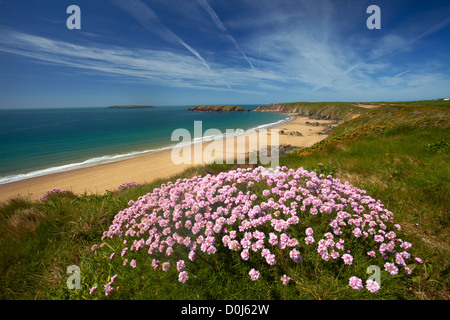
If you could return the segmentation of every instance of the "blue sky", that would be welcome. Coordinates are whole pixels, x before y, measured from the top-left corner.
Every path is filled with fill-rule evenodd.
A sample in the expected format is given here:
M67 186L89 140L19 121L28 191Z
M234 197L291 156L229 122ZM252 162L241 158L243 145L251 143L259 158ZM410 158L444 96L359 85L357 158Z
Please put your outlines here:
M432 99L450 96L450 2L446 0L415 1L395 0L384 1L332 0L59 0L25 1L21 0L0 0L0 108L61 107L87 107L120 104L183 105L208 104L262 104L299 101L390 101ZM66 8L73 3L81 8L81 30L68 30ZM379 5L381 12L381 30L371 30L366 27L368 5Z

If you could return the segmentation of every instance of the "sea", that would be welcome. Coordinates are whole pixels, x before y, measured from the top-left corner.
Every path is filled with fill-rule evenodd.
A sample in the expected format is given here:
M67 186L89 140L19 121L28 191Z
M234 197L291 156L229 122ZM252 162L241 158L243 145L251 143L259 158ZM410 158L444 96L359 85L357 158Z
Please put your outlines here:
M181 137L172 142L172 133L177 129L184 129L190 132L193 143L213 138L203 134L208 129L214 128L225 134L227 130L232 130L236 133L253 129L261 129L279 125L290 120L288 116L276 113L248 112L214 113L187 111L193 106L154 106L150 108L116 108L100 107L84 108L8 109L0 110L0 185L40 176L122 160L169 149L180 143ZM201 121L202 128L202 137L194 137L194 121ZM258 105L241 105L246 109L254 110Z

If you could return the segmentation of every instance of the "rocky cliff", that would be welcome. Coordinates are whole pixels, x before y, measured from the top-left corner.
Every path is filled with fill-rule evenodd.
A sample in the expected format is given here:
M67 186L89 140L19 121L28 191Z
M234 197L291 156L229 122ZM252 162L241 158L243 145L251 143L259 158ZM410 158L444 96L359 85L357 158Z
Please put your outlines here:
M242 112L246 111L246 112L250 111L249 109L245 110L241 107L236 105L199 105L195 107L187 110L191 111L210 112Z
M358 107L351 103L336 102L336 103L331 102L319 103L296 102L298 103L281 103L265 106L260 106L255 109L254 112L276 112L308 117L312 119L321 120L348 120L352 118L356 115L364 112L363 108Z

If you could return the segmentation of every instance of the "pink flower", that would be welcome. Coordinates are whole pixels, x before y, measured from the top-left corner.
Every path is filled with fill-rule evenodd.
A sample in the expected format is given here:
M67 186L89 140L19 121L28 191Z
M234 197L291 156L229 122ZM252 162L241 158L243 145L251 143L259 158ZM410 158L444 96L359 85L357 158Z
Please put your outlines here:
M177 269L179 272L184 271L185 267L185 263L184 260L179 260L177 263Z
M164 262L162 265L162 269L163 271L167 271L170 267L170 262Z
M256 270L253 268L252 268L249 273L251 280L254 281L258 280L260 276L260 272Z
M154 269L156 270L158 267L160 263L161 262L155 259L153 259L151 265L153 268Z
M354 276L352 276L349 280L349 284L353 289L357 290L361 290L363 287L363 283L361 279Z
M375 281L371 279L368 279L366 282L366 289L370 291L372 293L377 293L379 291L380 287L380 285Z
M307 236L305 239L305 243L309 245L310 244L311 244L315 241L313 237L311 236Z
M136 260L134 259L130 262L130 266L133 268L137 267L136 266Z
M297 263L301 262L303 260L302 256L301 256L299 251L295 249L294 249L290 251L290 256L293 261Z
M118 276L116 273L112 278L111 276L110 283L113 284L114 283Z
M306 235L308 236L312 236L313 234L313 229L310 227L306 229Z
M416 256L415 261L421 264L423 263L422 258L421 260L418 256L417 258Z
M285 285L287 285L289 283L290 279L290 277L288 277L285 273L281 278L282 283Z
M353 231L353 235L358 238L361 236L361 229L359 228L355 228Z
M343 259L345 264L350 265L353 263L353 257L349 254L345 254L342 256L342 260Z
M266 262L270 265L275 265L276 263L275 255L273 254L268 254L266 257Z
M395 265L394 263L386 263L384 266L385 270L391 274L391 275L395 275L398 274L398 269Z
M89 292L90 295L94 293L98 288L99 287L95 286L91 288Z
M240 253L242 259L245 261L247 261L249 257L249 251L248 249L244 249L243 251L242 249L241 255Z
M189 253L188 257L190 261L194 261L195 256L195 252L191 250Z
M178 281L182 283L184 283L188 280L189 276L188 278L188 273L185 271L183 271L179 273Z
M114 289L111 285L111 283L107 283L104 287L105 296L108 296Z
M231 250L235 251L239 251L241 248L241 246L237 240L233 240L228 243L228 248Z

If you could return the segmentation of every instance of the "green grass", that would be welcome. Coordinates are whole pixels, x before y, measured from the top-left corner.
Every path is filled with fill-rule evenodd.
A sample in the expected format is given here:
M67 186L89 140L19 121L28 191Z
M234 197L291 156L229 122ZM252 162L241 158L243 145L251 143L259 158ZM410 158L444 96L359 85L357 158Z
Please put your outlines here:
M403 227L398 236L413 244L412 253L424 259L424 264L415 269L412 277L382 275L382 290L375 296L366 290L356 291L348 287L348 278L355 274L364 275L369 264L364 250L355 243L352 251L359 264L348 268L332 263L323 263L313 249L301 253L305 261L298 265L293 265L282 259L273 267L255 260L246 263L228 250L220 250L215 255L199 258L190 268L190 279L184 284L178 283L175 268L166 272L154 271L150 265L151 260L145 252L130 252L130 259L135 256L139 262L136 268L124 267L110 260L108 255L121 244L113 241L101 250L90 251L92 245L101 243L100 238L118 212L128 207L128 202L151 191L166 181L161 180L117 192L109 192L104 195L55 194L42 201L33 202L14 198L0 206L0 299L104 299L103 286L114 274L118 274L117 288L109 298L114 299L382 299L449 299L449 205L449 118L448 101L392 103L376 109L356 110L361 116L338 125L327 139L311 148L280 157L280 164L295 169L301 167L337 177L367 191L373 198L378 199L394 214L395 222ZM229 170L237 166L212 164L208 166L193 168L171 179L216 173ZM65 271L70 264L81 267L81 290L69 290L65 284L69 276ZM318 229L326 225L326 221L316 216L306 217L293 236L301 235L306 225L313 225ZM256 282L249 280L248 270L253 266L261 271L262 279ZM295 282L286 287L278 280L284 273L289 273ZM90 296L88 291L95 284L99 285L98 291ZM255 184L253 191L261 193L263 188Z

